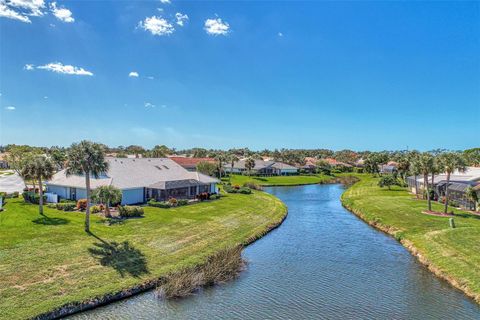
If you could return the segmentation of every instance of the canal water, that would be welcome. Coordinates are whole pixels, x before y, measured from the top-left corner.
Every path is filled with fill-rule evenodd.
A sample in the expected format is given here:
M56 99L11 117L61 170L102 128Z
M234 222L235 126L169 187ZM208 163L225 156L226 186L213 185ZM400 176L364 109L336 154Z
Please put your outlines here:
M238 279L225 284L205 289L190 297L171 301L158 300L152 291L90 311L73 316L72 319L463 319L480 319L480 307L445 282L438 279L419 263L394 239L370 227L342 207L339 199L343 189L341 185L310 185L295 187L268 187L266 191L278 197L288 205L289 215L280 227L245 249L244 256L249 262L247 268Z

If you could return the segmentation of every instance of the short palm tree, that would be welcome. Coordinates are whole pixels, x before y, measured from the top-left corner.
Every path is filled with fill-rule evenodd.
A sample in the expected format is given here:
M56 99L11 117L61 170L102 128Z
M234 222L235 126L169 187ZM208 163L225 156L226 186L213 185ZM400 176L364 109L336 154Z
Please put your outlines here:
M428 203L428 210L431 211L431 201L429 184L428 179L429 174L434 170L434 161L433 157L430 153L424 152L419 156L417 165L418 167L419 172L423 175L424 181L424 190L426 191L426 195Z
M248 173L252 172L251 171L255 166L255 160L251 157L250 157L245 160L245 167Z
M37 155L26 162L25 166L23 167L22 174L26 177L38 182L39 188L39 213L43 215L43 182L51 179L55 172L55 164L51 159L46 157L42 155Z
M121 190L111 185L106 186L101 186L95 189L92 194L92 199L101 203L105 205L105 216L110 217L110 203L117 203L121 202L122 194Z
M78 143L72 144L68 153L67 157L66 172L67 176L72 175L84 175L85 179L87 202L85 221L85 231L90 232L90 197L91 192L90 181L91 177L98 178L103 173L108 172L108 164L105 160L105 154L102 145L85 140Z
M463 157L458 153L452 152L448 152L440 155L440 160L441 166L443 170L447 176L447 180L445 192L445 202L444 213L447 213L448 208L449 196L449 190L448 185L449 187L451 173L452 173L456 170L463 172L466 170L466 163Z
M415 184L415 193L417 200L418 198L418 184L417 180L420 173L419 168L419 153L415 151L413 151L408 155L409 163L410 161L409 168L409 172L414 176Z
M215 156L215 160L217 161L219 177L220 181L222 176L223 165L227 160L226 156L223 154L217 154L219 155Z
M472 187L470 186L466 189L465 194L465 196L467 200L472 202L473 204L473 211L476 211L477 209L477 202L479 201L479 197L476 190Z

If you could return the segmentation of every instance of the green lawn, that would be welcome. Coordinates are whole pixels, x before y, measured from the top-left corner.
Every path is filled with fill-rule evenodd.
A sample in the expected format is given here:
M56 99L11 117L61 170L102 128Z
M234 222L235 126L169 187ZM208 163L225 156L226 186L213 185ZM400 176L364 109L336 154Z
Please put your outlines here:
M215 201L171 209L145 207L145 218L131 219L122 224L107 225L103 219L97 216L92 217L92 236L83 231L84 214L76 212L62 212L46 207L44 217L39 215L37 206L26 204L20 199L9 199L0 217L0 319L16 319L32 317L71 302L81 301L125 289L159 277L182 267L192 266L204 261L206 257L225 247L246 242L250 238L261 235L271 226L279 223L286 213L286 207L279 199L262 192L256 192L251 195L231 194Z
M264 186L282 186L301 185L310 184L327 183L331 181L334 177L319 174L313 175L303 175L281 176L260 177L239 175L233 174L230 181L229 176L221 179L225 182L231 182L234 186L235 184L242 185L245 183L252 181L259 185Z
M347 207L361 215L367 221L378 224L383 230L390 228L389 232L406 245L412 244L426 260L431 264L431 268L453 281L466 292L480 302L480 217L457 210L453 210L458 215L454 218L457 228L453 229L449 227L448 217L440 217L430 216L420 213L427 208L426 201L416 199L404 189L397 187L390 190L382 189L377 186L378 179L367 176L360 176L361 181L349 188L342 196L342 201ZM434 202L433 209L440 212L444 206Z

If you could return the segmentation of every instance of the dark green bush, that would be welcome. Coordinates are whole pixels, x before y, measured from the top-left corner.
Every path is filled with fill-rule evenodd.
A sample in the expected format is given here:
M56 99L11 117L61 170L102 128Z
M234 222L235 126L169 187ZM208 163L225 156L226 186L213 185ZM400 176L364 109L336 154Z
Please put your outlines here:
M34 204L39 204L39 200L40 198L39 194L34 193L34 192L29 191L27 192L23 192L22 195L25 201L26 202ZM43 201L46 202L47 197L45 196L43 196Z
M167 202L160 202L156 201L153 199L152 199L147 202L147 203L149 206L161 208L169 208L172 206Z
M238 191L238 193L245 194L251 194L252 192L250 188L246 187L241 187Z
M183 206L188 205L188 200L184 199L180 199L179 201L178 199L177 206Z
M132 217L140 217L144 215L144 211L142 207L136 206L130 206L124 205L126 206L118 206L118 211L120 216L125 218Z
M220 198L220 194L212 194L210 197L211 200L215 200Z

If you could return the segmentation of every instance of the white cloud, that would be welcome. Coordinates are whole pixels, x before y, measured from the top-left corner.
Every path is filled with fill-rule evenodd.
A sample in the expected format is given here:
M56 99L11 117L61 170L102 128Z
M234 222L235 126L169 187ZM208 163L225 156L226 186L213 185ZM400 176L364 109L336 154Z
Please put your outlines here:
M34 65L32 64L26 64L24 67L25 70L29 70L29 71L34 69Z
M149 102L145 102L144 105L146 108L154 108L155 106L155 105Z
M13 106L8 106L4 108L9 111L14 111L16 108Z
M44 99L48 99L48 96L44 96Z
M221 20L223 19L216 17L218 18L212 19L208 19L205 21L204 28L208 35L227 35L229 32L230 27L228 23L223 21Z
M146 17L144 21L140 21L138 25L140 27L147 31L150 31L153 35L157 35L159 36L172 34L175 30L172 24L162 17L153 16L151 17Z
M278 36L281 37L283 37L283 33L282 32L278 32Z
M44 15L43 9L45 8L45 4L44 0L0 0L0 17L3 17L16 20L21 21L25 23L31 23L29 16L40 16Z
M170 4L171 2L171 0L160 0L161 3L166 4Z
M189 18L187 14L184 14L177 12L175 15L177 25L178 25L183 27L185 22L189 20Z
M50 5L51 9L52 12L55 17L60 20L67 23L71 23L75 21L70 10L64 7L57 7L57 6L56 2L52 2Z
M139 76L138 72L134 71L130 72L128 76L131 77L139 77Z
M80 75L93 76L93 73L82 68L70 65L63 65L62 63L58 62L54 62L41 66L37 66L36 68L64 74L76 75Z
M152 80L154 80L154 77L152 76L147 76L147 79Z

